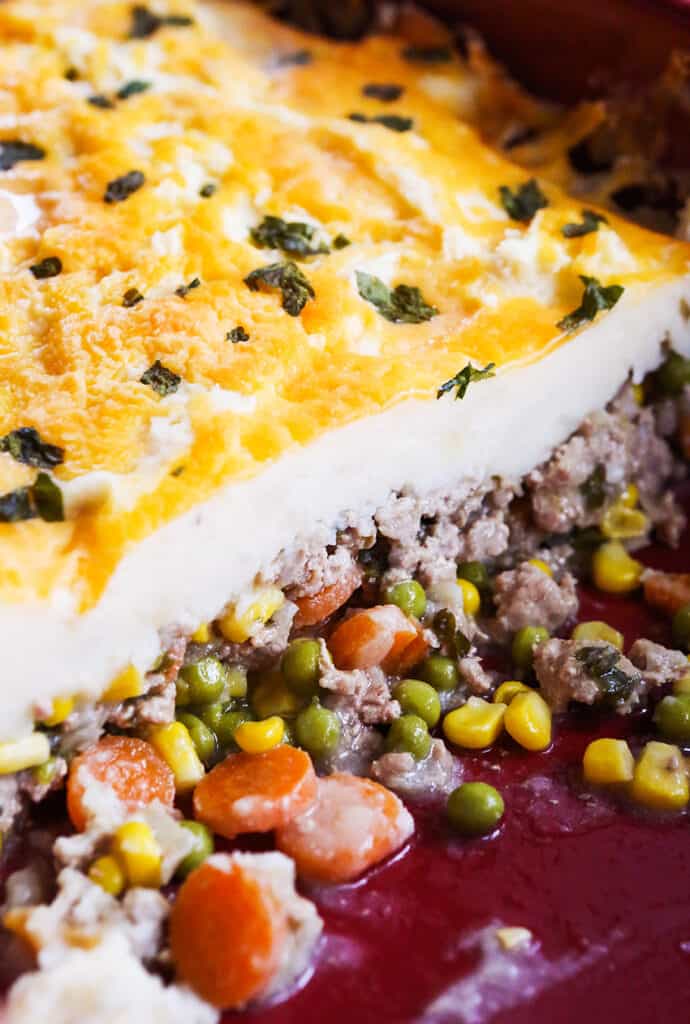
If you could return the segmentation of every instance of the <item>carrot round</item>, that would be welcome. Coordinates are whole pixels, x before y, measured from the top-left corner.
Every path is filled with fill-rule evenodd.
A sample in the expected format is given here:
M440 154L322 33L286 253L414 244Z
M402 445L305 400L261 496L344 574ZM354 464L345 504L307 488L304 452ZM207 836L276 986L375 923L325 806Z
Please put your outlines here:
M423 657L426 646L424 642L421 655L417 656L421 633L419 625L407 616L395 605L389 604L358 611L338 625L328 640L328 647L336 667L344 670L363 669L382 665L386 671L395 672L399 663L403 663L405 651L413 644L417 662Z
M376 782L345 773L337 773L318 780L317 799L308 812L295 818L277 831L276 840L279 849L294 859L299 874L306 879L322 882L341 883L351 881L401 847L415 829L412 818L399 799L390 791Z
M296 628L314 625L323 621L341 607L361 584L362 575L361 571L357 566L353 565L338 578L336 582L313 595L295 599L298 608L293 624Z
M79 832L86 829L90 817L85 797L89 788L95 782L108 787L130 812L157 800L172 807L175 797L175 781L173 772L147 741L127 736L105 736L72 760L66 785L68 814L74 826Z
M303 751L286 744L261 753L232 753L200 781L194 792L194 812L196 818L217 833L229 838L242 833L269 831L286 824L295 816L306 811L316 797L316 778L310 757Z
M682 573L670 573L652 570L646 570L643 576L644 597L647 603L672 616L682 607L690 601L690 574Z
M274 897L269 887L260 883L251 873L227 856L214 856L190 874L179 890L170 915L170 944L173 961L180 977L203 998L220 1009L239 1009L265 989L280 967L288 932L286 913Z

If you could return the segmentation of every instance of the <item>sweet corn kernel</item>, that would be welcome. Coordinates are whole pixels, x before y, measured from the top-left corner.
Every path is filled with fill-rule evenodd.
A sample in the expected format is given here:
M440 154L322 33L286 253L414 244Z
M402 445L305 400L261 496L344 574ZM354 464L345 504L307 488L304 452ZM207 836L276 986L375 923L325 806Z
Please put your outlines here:
M234 739L238 746L244 751L250 753L261 753L280 745L283 739L285 728L283 719L275 715L260 722L244 722L235 730Z
M116 858L111 855L105 855L95 860L89 868L88 875L91 881L98 885L106 892L113 896L118 896L124 890L126 881L123 869Z
M604 641L616 647L620 650L623 650L624 639L623 635L605 622L596 620L579 623L572 633L572 639L580 643L590 643L594 641Z
M673 687L673 692L675 695L690 694L690 672L674 682Z
M288 688L280 672L272 672L266 674L254 687L251 694L251 706L258 719L267 719L275 715L292 717L304 707L305 701Z
M503 703L508 705L517 694L521 692L529 692L530 688L520 681L514 680L508 680L499 685L492 698L495 703Z
M686 806L690 798L690 793L686 766L680 750L677 746L656 741L650 741L646 745L635 766L631 790L632 797L636 802L653 809L662 810L680 810Z
M445 717L443 723L444 734L451 743L470 749L481 749L491 746L501 734L506 708L504 703L491 703L479 697L470 697L464 705L448 713Z
M267 586L258 589L252 596L251 600L245 599L227 609L218 621L219 628L224 637L234 643L243 643L252 635L256 627L266 623L285 602L285 596L279 588Z
M177 791L183 793L189 791L203 778L205 771L188 730L182 722L177 721L165 725L155 726L149 730L148 739L174 773Z
M618 500L624 507L632 509L637 507L639 500L639 490L635 483L630 482L624 489L619 496Z
M50 746L48 738L44 733L38 732L33 733L17 741L0 743L0 775L10 774L42 764L50 758Z
M478 588L469 580L462 578L457 578L457 584L462 592L463 600L463 609L466 614L470 616L475 616L480 609L481 601L481 597Z
M114 678L102 695L103 700L109 702L118 702L142 695L144 691L144 681L140 672L135 666L129 665Z
M643 566L630 556L619 540L612 540L601 545L594 554L592 564L594 582L597 588L603 591L611 593L625 593L635 590L639 585Z
M191 639L193 642L202 644L209 643L211 639L211 629L209 623L201 623L198 627L191 635Z
M534 558L528 560L528 564L529 564L539 569L551 578L553 576L553 572L550 566L546 562L541 559Z
M596 785L604 785L629 782L633 779L634 767L634 758L626 741L621 739L601 738L591 742L586 748L583 759L583 773L586 781Z
M600 526L601 531L604 536L613 540L620 540L631 539L642 536L647 530L649 526L648 517L640 510L628 507L619 500L609 507L602 518Z
M74 709L75 701L73 697L59 697L54 699L50 715L42 720L43 724L52 727L56 726L64 722Z
M132 821L124 824L117 829L113 838L112 848L114 856L120 864L129 885L139 887L158 888L161 883L161 865L162 857L161 850L150 827L144 822Z
M552 726L552 718L550 709L539 693L534 690L524 693L518 693L509 704L505 716L504 723L506 730L514 740L527 750L534 751L540 751L545 749L551 744Z
M640 383L632 384L631 388L633 397L636 403L641 406L644 402L644 386Z
M529 944L533 938L532 932L528 928L517 926L497 928L495 935L500 945L504 950L509 951L523 947Z

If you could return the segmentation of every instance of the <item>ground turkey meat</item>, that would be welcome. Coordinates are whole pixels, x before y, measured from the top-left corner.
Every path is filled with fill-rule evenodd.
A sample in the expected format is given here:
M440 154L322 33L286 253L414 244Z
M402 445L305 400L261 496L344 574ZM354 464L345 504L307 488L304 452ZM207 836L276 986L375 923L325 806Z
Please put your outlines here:
M652 689L665 684L674 682L686 675L690 670L690 665L685 654L678 650L670 649L646 639L638 639L633 644L628 653L629 659L641 674L648 690Z
M349 707L366 725L388 723L400 715L400 705L391 696L389 680L383 670L377 667L347 671L337 669L333 664L330 654L322 640L321 647L319 686L339 697L339 708Z
M525 561L516 569L501 573L496 577L494 597L497 614L490 630L496 640L505 640L522 627L540 625L552 632L577 613L578 601L575 581L571 573L564 573L559 582L538 567Z
M534 650L534 669L542 694L554 712L564 712L571 701L591 705L605 700L620 713L626 713L639 703L646 690L645 682L633 663L611 644L600 642L579 643L572 640L551 639L536 646Z
M357 713L353 711L349 699L333 695L324 698L324 704L338 715L342 727L337 748L319 763L319 768L330 774L336 771L343 771L362 776L368 776L371 763L381 754L383 746L383 736L376 728L363 724Z
M441 739L433 739L429 753L423 760L417 762L409 752L393 752L385 754L371 764L371 777L406 798L425 798L447 793L457 785L458 772L455 760Z
M483 668L480 658L474 655L469 655L460 660L458 666L459 677L473 695L484 696L493 690L495 683L495 677Z

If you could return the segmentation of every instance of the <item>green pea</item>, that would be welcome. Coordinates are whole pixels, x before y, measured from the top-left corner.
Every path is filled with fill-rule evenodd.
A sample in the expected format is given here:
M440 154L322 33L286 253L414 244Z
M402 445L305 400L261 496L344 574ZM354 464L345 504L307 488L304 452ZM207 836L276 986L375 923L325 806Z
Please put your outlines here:
M227 671L218 658L208 656L194 663L184 666L180 672L180 679L187 684L186 699L177 703L194 704L212 703L220 698L227 683Z
M426 609L427 600L425 591L417 581L410 579L392 585L386 588L383 595L385 603L395 604L407 615L419 619L423 616Z
M682 745L690 744L690 694L683 694L675 696L666 696L657 704L654 715L654 721L657 727L664 737Z
M464 579L472 583L476 586L480 593L486 592L490 587L490 581L488 571L485 565L479 561L467 561L460 563L457 567L457 574L458 578Z
M690 382L690 361L672 350L656 373L655 380L658 387L661 392L668 395L677 395L682 391L684 386Z
M397 683L392 692L393 697L399 702L403 713L416 715L423 719L430 728L436 725L440 717L441 709L440 701L436 690L428 683L414 679L407 679Z
M301 697L312 697L316 692L320 675L319 663L321 650L318 641L307 638L299 638L291 642L284 654L281 661L281 671L286 684L292 692Z
M550 634L546 629L540 626L526 626L518 630L513 638L512 651L512 658L514 665L527 672L532 667L533 655L533 650L535 646L549 639Z
M240 710L228 710L223 713L219 719L215 731L219 744L224 748L231 747L234 742L234 735L237 728L246 721L253 721L251 713L246 709Z
M57 767L57 759L54 757L50 757L44 762L32 769L32 775L37 784L41 786L48 786L53 780Z
M315 701L298 714L294 722L294 732L297 743L316 759L324 757L336 748L340 738L341 729L339 717L332 711Z
M426 757L430 750L431 742L427 724L422 718L415 714L404 714L392 722L387 735L385 746L387 752L409 752L415 760L421 760Z
M451 690L457 687L460 680L456 663L451 659L442 655L432 654L424 660L419 668L415 670L422 680L428 683L436 690Z
M449 821L454 830L465 836L478 836L494 832L504 813L504 802L502 796L493 786L480 782L469 782L461 785L450 793L447 804L447 813Z
M184 878L201 865L214 851L214 841L212 832L202 823L189 820L180 821L181 826L190 832L194 838L194 847L181 862L178 866L176 873L179 878Z
M675 644L686 652L690 652L690 604L686 604L679 609L675 614L672 621L672 630L673 640Z
M215 733L225 711L230 707L224 702L220 701L209 704L199 706L195 706L190 709L191 713L197 717L210 729Z
M231 666L226 669L226 679L224 688L222 692L222 696L227 699L244 698L247 693L247 671L240 666Z
M177 714L177 720L184 724L189 732L200 760L207 762L213 757L216 751L217 742L215 733L197 716L187 712Z

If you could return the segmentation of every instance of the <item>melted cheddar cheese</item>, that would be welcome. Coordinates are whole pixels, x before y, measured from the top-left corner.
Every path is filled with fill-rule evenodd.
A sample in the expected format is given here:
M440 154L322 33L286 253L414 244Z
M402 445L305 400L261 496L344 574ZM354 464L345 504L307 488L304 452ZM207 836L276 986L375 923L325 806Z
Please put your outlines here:
M65 522L30 521L0 524L0 599L7 604L40 601L65 591L82 612L94 606L123 556L148 535L233 482L249 479L300 446L412 397L434 400L438 386L468 362L497 364L498 373L538 360L558 346L579 344L555 324L581 302L583 274L630 289L671 280L687 271L690 248L608 216L597 232L567 240L560 229L581 217L581 204L540 181L548 202L527 224L511 220L500 202L500 186L519 187L529 175L486 146L467 122L476 118L477 79L460 60L430 66L404 59L402 40L381 36L348 46L300 36L239 5L153 4L154 13L189 17L193 24L160 24L145 38L130 39L132 4L91 0L10 0L0 6L0 144L18 140L42 148L44 159L22 160L0 174L0 434L29 425L66 453L54 476L65 494ZM249 290L246 275L286 256L254 245L249 234L267 214L311 224L328 252L296 260L315 292L298 316L287 315L278 290ZM423 323L391 323L357 292L356 271L377 276L388 286L413 285L439 313ZM182 379L177 391L162 397L140 378L157 360ZM0 493L29 484L36 471L1 454ZM109 184L134 170L143 174L143 185L121 202L104 201ZM402 86L401 97L388 103L363 94L364 85L383 82ZM410 131L349 118L351 114L412 118ZM29 267L58 256L63 272L37 279ZM310 63L289 63L289 54L308 48ZM147 86L121 99L116 94L134 80ZM228 335L240 325L250 340L233 344ZM144 298L132 305L122 302L132 288ZM338 234L351 244L334 248ZM183 297L177 290L198 278Z

